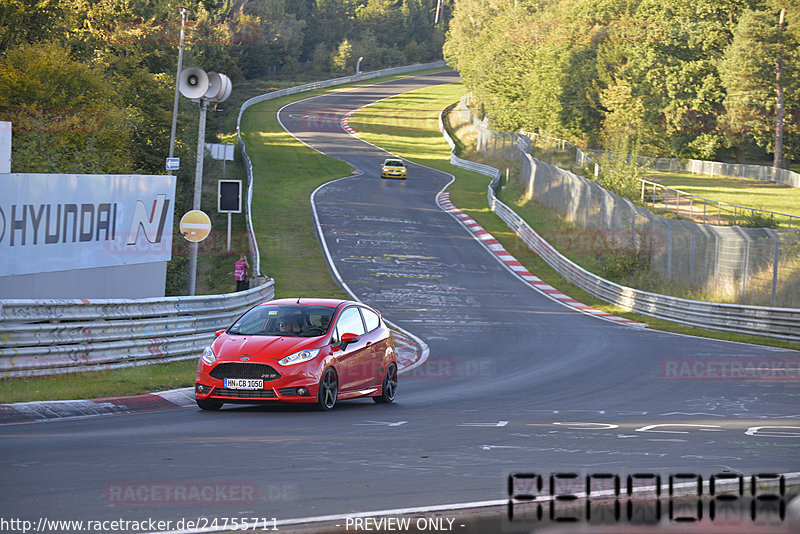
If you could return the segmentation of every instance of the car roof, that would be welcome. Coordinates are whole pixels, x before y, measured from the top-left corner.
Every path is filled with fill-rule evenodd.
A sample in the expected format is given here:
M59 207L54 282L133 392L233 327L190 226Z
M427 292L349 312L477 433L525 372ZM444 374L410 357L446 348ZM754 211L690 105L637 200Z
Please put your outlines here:
M403 161L401 159L397 158L386 158L384 162L385 163L392 161L390 162L396 162L403 163Z
M301 297L299 298L288 298L272 300L261 304L262 305L298 305L321 306L335 308L343 304L359 304L352 301L339 299L319 298L313 298Z

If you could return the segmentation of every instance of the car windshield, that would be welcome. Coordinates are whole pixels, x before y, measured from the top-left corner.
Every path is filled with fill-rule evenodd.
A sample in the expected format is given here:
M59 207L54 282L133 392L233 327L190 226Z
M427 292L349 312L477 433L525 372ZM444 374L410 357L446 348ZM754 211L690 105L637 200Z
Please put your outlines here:
M322 335L327 332L336 309L331 307L321 306L295 305L261 305L250 310L241 317L226 331L230 334L278 336L293 337L313 337Z
M394 160L386 160L384 164L385 166L400 167L404 166L403 162L402 161Z

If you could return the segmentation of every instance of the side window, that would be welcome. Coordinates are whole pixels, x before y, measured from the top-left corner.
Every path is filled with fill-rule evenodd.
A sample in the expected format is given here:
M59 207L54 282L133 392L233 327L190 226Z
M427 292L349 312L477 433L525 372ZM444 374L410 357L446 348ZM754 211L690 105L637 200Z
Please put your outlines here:
M380 323L380 319L378 315L371 310L365 308L361 308L362 313L366 327L367 332L371 332L379 327Z
M365 331L361 316L357 307L352 307L344 310L337 323L337 339L340 339L342 334L349 333L353 333L360 336L364 334Z

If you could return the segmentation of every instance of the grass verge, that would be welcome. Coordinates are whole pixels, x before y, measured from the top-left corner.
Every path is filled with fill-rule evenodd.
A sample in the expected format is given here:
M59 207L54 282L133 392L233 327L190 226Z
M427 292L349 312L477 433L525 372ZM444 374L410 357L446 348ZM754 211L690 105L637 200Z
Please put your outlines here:
M10 379L0 380L0 403L113 397L140 394L179 388L193 385L196 360L191 360L111 370L21 379Z
M800 344L769 338L706 330L687 326L630 312L596 298L568 283L525 245L487 206L486 196L489 179L485 176L460 169L449 163L449 147L438 130L438 112L458 100L466 91L461 84L448 84L401 95L370 105L352 116L350 123L363 139L409 160L453 174L457 180L449 187L450 197L454 204L472 217L501 242L503 246L534 274L570 296L598 309L647 324L655 329L710 338L797 349ZM541 227L542 219L528 214L528 222L537 232ZM392 112L397 109L404 109L405 118L400 122Z

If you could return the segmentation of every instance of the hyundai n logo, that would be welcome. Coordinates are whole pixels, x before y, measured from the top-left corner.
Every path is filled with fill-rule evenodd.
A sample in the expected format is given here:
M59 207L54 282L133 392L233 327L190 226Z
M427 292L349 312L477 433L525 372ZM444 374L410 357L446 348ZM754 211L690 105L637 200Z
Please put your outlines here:
M164 194L159 194L153 202L152 207L149 213L143 201L139 200L137 201L129 234L128 245L135 245L141 228L144 231L145 237L150 243L160 243L161 241L163 230L168 213L169 201Z
M124 212L119 203L113 202L100 203L30 204L13 204L4 210L0 207L0 244L7 238L9 247L20 247L44 244L115 241L118 234L118 216ZM127 238L127 245L135 245L142 230L146 240L151 243L161 243L165 222L168 217L170 200L163 194L158 194L149 209L142 200L137 200Z

